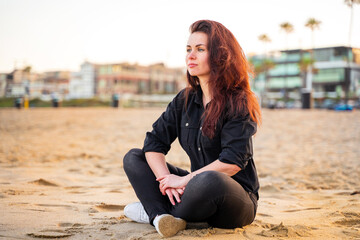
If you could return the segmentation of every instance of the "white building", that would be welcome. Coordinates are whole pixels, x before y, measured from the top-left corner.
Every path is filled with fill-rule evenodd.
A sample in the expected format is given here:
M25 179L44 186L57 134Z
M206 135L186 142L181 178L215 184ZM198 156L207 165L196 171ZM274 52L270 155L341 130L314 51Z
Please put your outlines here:
M93 98L95 94L95 85L96 71L96 67L95 65L91 63L86 61L81 65L81 69L80 72L73 73L72 72L70 81L68 98L74 99L79 98Z
M6 90L7 78L7 74L3 73L0 73L0 98L3 97L5 97Z

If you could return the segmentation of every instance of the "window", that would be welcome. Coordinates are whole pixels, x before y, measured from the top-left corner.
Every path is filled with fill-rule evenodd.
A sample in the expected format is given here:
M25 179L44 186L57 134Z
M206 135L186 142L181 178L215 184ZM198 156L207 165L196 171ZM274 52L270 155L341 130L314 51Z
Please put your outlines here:
M269 75L272 76L290 75L297 75L301 72L300 71L299 67L297 63L290 63L286 64L277 64L274 68L269 71Z
M282 77L277 77L275 78L271 78L269 81L268 86L271 88L279 88L284 89L286 85L286 88L298 88L302 86L302 81L300 77L286 77L288 78Z
M313 77L313 81L318 83L325 82L340 82L344 81L344 69L342 68L335 68L333 69L319 69L317 73Z
M314 50L314 57L316 61L330 61L332 56L334 55L334 49L316 49L318 50Z

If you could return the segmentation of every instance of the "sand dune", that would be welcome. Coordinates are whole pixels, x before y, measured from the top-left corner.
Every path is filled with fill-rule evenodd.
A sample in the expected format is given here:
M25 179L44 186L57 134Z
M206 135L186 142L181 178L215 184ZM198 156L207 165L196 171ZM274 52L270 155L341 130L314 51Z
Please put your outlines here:
M126 204L137 200L122 168L122 158L129 149L142 146L146 131L150 129L153 122L161 113L163 109L121 109L99 108L63 109L32 109L26 110L0 109L0 239L35 239L40 238L89 239L159 239L159 235L151 225L134 223L123 215L123 209ZM187 228L170 239L360 239L360 112L304 111L297 110L277 111L263 110L263 123L254 139L254 152L261 185L258 213L255 222L247 227L227 230L210 227L203 223L189 223ZM167 158L170 163L189 169L189 161L176 141Z

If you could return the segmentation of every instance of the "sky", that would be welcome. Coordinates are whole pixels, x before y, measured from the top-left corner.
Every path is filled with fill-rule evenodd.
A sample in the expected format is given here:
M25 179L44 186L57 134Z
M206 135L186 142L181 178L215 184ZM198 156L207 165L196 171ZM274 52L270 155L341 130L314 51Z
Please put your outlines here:
M312 48L311 31L303 25L311 17L321 21L320 29L314 32L314 47L349 45L350 8L344 4L344 0L153 0L0 0L0 72L11 72L15 67L20 68L30 65L35 72L53 71L60 70L79 71L81 65L85 60L96 63L115 63L126 62L146 65L163 61L168 67L185 67L186 44L189 34L189 26L197 20L208 19L220 22L234 34L246 54L260 54L272 50ZM360 48L360 5L354 5L354 11L351 46ZM279 27L282 22L290 22L294 27L294 32L287 36ZM257 39L260 34L267 34L272 41L266 47Z

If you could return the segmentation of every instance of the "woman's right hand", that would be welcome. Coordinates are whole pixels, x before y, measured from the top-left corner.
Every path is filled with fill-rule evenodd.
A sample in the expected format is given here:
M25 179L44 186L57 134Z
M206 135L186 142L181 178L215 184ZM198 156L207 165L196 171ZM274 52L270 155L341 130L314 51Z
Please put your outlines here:
M166 174L156 179L159 183L160 184L159 186L162 193L168 188L183 189L185 188L191 178L191 174L189 174L185 176L179 176L172 174Z

